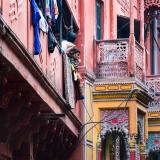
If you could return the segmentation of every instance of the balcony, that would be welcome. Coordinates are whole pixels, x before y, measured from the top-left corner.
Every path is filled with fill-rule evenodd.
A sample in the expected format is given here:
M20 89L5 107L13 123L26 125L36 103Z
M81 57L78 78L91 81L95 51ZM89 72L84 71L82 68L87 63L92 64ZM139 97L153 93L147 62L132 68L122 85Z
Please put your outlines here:
M72 100L75 95L73 86L72 73L64 71L65 66L69 65L67 59L65 62L61 53L60 55L59 46L56 46L53 53L49 53L48 48L48 34L44 33L40 28L39 31L39 36L41 48L40 54L34 56L34 28L32 24L32 16L31 1L15 1L13 2L8 0L4 1L5 0L0 0L0 25L1 33L0 31L1 38L4 34L8 35L6 39L0 39L0 48L4 41L9 45L3 46L3 49L6 50L9 48L6 48L12 44L12 50L20 57L23 62L24 58L23 56L28 57L28 59L35 68L39 71L39 75L45 79L47 84L52 88L54 88L55 93L65 101L68 106L68 104L73 108L75 108L75 101ZM64 0L63 3L65 13L69 16L73 16L73 28L75 32L78 27L78 18L79 20L78 13L78 2L73 2L73 0ZM80 114L74 109L76 115ZM71 12L67 12L69 8L71 8ZM33 70L31 70L30 73L33 74ZM19 51L23 51L23 55L22 53ZM18 6L20 8L15 8ZM29 64L26 66L29 67ZM14 12L12 11L17 10ZM4 33L3 31L4 28ZM17 51L16 49L17 46Z
M158 0L144 0L145 8L145 10L150 9L155 9L153 10L158 9L156 10L160 9L160 1Z
M125 78L130 77L129 72L130 61L129 48L129 39L119 39L115 40L110 40L96 41L96 75L98 79L115 78ZM139 44L138 42L135 42L135 49L134 62L134 66L135 78L140 81L142 82L143 80L143 49Z
M153 102L149 103L149 107L159 107L160 105L160 75L153 75L155 76L151 75L153 76L147 76L146 79L146 84L148 88L149 92L149 94L154 100Z

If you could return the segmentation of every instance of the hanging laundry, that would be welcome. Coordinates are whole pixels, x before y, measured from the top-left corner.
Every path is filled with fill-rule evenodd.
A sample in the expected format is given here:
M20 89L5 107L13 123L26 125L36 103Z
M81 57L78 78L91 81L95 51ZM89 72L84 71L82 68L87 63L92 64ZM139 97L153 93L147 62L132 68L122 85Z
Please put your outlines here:
M38 55L40 52L41 47L40 45L39 30L39 26L38 28L39 21L41 18L40 14L39 9L35 1L36 0L31 0L32 14L32 23L34 27L34 55Z
M57 42L53 34L52 29L53 28L49 27L48 36L48 49L50 53L53 53L54 51L54 49L57 44Z
M54 7L55 19L57 19L59 14L58 5L57 4L57 0L54 0Z
M39 22L39 27L43 32L48 33L48 24L41 11L42 10L39 10L41 18Z
M51 17L50 8L50 0L46 0L46 16Z
M50 3L50 14L51 12L52 25L55 25L55 13L54 4L54 0L51 0Z

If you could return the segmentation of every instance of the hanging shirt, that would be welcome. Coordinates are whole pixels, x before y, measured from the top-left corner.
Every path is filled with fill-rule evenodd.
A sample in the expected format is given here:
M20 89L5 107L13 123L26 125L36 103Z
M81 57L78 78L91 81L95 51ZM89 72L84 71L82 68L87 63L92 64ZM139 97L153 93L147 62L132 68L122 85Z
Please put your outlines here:
M34 27L34 55L38 55L40 52L40 45L39 30L39 26L38 28L39 21L41 18L39 10L37 5L35 1L36 0L31 0L32 14L32 23Z
M51 17L50 10L50 0L46 0L46 16Z
M50 3L50 11L52 20L52 24L55 25L55 13L54 4L54 0L51 0Z
M58 5L57 4L57 0L54 0L54 7L55 19L57 19L59 14Z
M39 11L41 18L39 21L39 27L43 32L48 33L48 24L41 11L40 9Z

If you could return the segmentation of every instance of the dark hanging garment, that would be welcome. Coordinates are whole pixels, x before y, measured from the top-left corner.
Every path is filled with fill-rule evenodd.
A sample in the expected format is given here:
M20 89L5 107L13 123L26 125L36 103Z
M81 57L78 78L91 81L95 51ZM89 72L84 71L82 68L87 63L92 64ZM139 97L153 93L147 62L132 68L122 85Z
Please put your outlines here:
M44 17L45 17L45 0L36 0L36 2Z
M54 4L54 0L51 0L50 5L50 9L52 21L52 25L55 25L55 13Z
M32 23L34 27L34 55L38 55L40 52L41 47L40 45L39 30L39 26L38 28L39 21L41 18L38 7L35 1L36 0L31 0L32 14Z
M54 49L57 44L57 42L53 34L51 27L49 27L48 34L48 49L50 53L53 53L54 51Z
M54 0L57 1L58 13L59 13L57 18L55 22L55 24L53 28L54 31L56 32L60 30L60 20L62 15L63 17L63 11L61 3L61 0Z

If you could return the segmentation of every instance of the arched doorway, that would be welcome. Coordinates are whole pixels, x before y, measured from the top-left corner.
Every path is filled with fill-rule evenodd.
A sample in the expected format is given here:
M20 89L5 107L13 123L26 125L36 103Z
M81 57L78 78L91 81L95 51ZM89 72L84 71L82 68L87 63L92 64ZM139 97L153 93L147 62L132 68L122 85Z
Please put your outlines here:
M129 160L130 153L129 151L128 134L128 130L122 126L111 126L104 132L103 130L102 141L102 160Z

